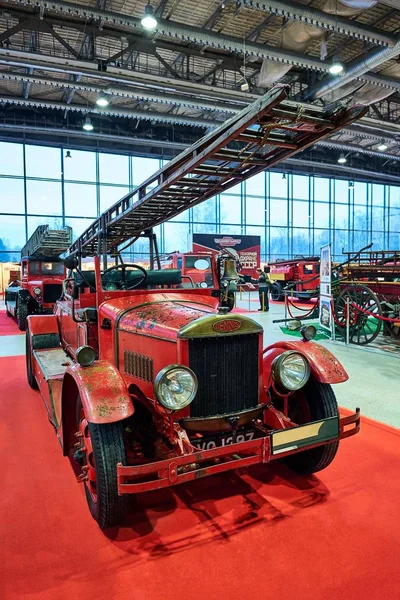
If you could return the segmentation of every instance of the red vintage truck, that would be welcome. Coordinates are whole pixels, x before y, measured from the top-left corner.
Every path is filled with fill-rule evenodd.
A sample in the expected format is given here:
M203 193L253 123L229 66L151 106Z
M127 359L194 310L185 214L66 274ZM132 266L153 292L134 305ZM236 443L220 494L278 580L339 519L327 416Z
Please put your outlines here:
M62 283L66 273L63 262L60 258L60 254L65 253L72 241L72 229L68 227L57 230L50 230L48 225L43 225L38 227L21 251L21 279L16 286L14 281L5 291L5 303L7 316L16 318L19 329L25 332L27 316L33 314L41 314L52 313L55 302L60 298L62 290Z
M103 214L71 245L65 264L69 271L53 315L29 315L26 336L27 379L32 388L39 388L64 455L76 461L91 514L102 529L122 523L129 509L129 495L160 489L237 468L281 460L297 473L310 474L325 468L333 461L341 440L359 432L360 410L341 418L332 385L348 380L348 375L337 359L325 348L313 342L315 327L304 328L302 341L277 341L264 348L261 324L242 315L230 315L220 303L215 262L212 267L213 287L182 288L181 269L154 269L154 261L160 266L152 227L166 217L171 218L193 204L235 184L238 177L245 179L287 156L310 145L365 113L362 108L322 112L299 110L291 103L283 103L288 90L281 86L261 98L177 157ZM118 249L143 236L149 239L150 269L124 263ZM290 142L270 150L280 123L279 105L294 128L286 134ZM81 271L84 256L94 256L94 271ZM233 139L244 146L232 151L229 145ZM234 262L226 270L228 278L234 278ZM230 156L221 173L221 156ZM268 137L263 131L268 122Z
M289 290L293 290L293 295L299 299L308 300L312 298L320 284L320 261L319 257L300 257L289 260L278 260L267 264L270 268L271 292L271 299L277 301L284 300L284 289Z

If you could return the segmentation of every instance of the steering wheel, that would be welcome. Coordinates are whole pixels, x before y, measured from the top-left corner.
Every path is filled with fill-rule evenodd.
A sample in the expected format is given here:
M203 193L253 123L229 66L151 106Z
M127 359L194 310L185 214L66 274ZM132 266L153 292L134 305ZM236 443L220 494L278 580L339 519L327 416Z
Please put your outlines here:
M132 263L120 263L122 264L115 265L105 270L102 275L102 284L103 282L103 277L110 272L119 270L122 271L120 285L120 289L125 290L130 290L134 289L140 285L147 280L147 273L145 269L139 265ZM141 277L131 285L128 288L126 285L126 268L133 268L138 270L142 272L142 277Z

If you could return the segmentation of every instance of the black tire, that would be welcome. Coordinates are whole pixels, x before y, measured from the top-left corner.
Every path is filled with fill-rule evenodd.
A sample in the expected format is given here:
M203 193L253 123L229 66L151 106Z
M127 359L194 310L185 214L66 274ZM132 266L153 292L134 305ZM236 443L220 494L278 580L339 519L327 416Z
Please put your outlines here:
M285 464L294 471L300 474L307 475L323 470L333 461L337 452L339 445L339 440L331 443L291 455L284 459ZM311 378L304 388L304 395L307 400L312 422L331 417L338 416L338 407L335 395L330 385L320 383ZM292 402L295 402L294 397Z
M277 282L276 282L271 285L270 296L272 301L280 301L283 299L282 288L281 284Z
M6 316L8 317L12 317L12 313L8 310L7 303L6 306Z
M32 371L32 350L30 340L29 328L27 328L26 333L26 370L28 383L32 389L37 390L38 386L35 378Z
M87 423L92 444L94 464L96 471L96 498L94 499L87 483L85 481L85 493L90 512L102 530L111 527L121 525L126 517L129 506L129 499L127 495L118 496L117 475L117 463L126 464L126 454L123 436L123 429L121 421L116 423L102 424Z
M28 308L26 303L22 300L19 300L17 306L17 322L18 328L22 331L26 331L28 312Z

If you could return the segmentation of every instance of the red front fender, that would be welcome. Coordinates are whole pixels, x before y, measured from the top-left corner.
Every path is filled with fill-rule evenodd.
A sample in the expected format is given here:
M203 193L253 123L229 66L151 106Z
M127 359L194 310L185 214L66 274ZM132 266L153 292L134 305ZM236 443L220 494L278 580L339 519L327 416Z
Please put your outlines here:
M64 455L68 454L76 442L74 434L77 430L77 418L76 405L78 395L80 396L87 420L92 423L101 424L116 422L125 419L134 413L134 407L124 381L119 372L113 365L106 361L98 360L88 367L82 367L78 364L74 364L68 367L64 375L62 389L62 415L63 445Z
M271 375L271 365L275 357L287 350L294 350L306 356L309 361L312 375L318 382L331 384L340 383L348 380L348 375L343 366L330 351L320 344L313 342L284 340L271 345L264 349L263 368L264 384L269 387Z

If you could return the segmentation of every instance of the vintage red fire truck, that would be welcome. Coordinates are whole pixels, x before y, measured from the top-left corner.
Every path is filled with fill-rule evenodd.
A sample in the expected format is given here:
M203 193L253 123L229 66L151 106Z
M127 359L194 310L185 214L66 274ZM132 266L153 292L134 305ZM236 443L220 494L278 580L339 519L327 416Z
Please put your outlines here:
M181 271L183 287L212 287L214 284L212 270L212 264L214 257L212 253L202 252L190 252L182 253L175 251L161 258L161 268L166 269L178 269Z
M271 290L271 296L272 300L279 301L284 299L284 289L289 290L293 290L293 295L299 299L308 300L314 296L320 282L320 261L319 257L298 257L291 260L279 260L269 263L270 270Z
M15 317L20 330L25 332L27 316L31 314L41 314L52 313L55 302L61 296L62 288L62 282L66 274L63 262L60 258L60 254L65 253L72 241L72 231L70 227L57 230L50 230L48 225L41 225L35 231L21 251L21 267L22 273L19 285L12 284L6 289L5 296L6 314L10 317Z
M280 341L263 348L263 327L245 316L228 314L218 298L216 265L212 266L213 287L182 288L182 275L180 269L153 269L154 261L159 264L152 227L165 216L172 217L188 207L236 183L236 177L245 178L294 153L293 146L300 150L365 113L364 109L343 109L327 113L304 110L300 114L292 103L282 104L288 91L283 86L267 94L172 161L103 214L72 245L65 263L70 272L63 285L63 298L56 303L54 315L29 315L26 337L27 378L32 388L39 387L64 455L74 458L80 470L79 480L83 482L90 511L102 529L122 522L127 512L129 495L155 490L237 468L280 459L297 473L312 473L327 467L335 457L341 439L354 435L359 430L360 410L341 418L331 385L348 380L347 372L327 349L311 341L316 329L309 327L303 331L303 341ZM141 236L149 237L150 269L124 263L118 249ZM279 106L293 126L287 134L292 143L269 150L275 139L274 126L281 128ZM243 140L252 139L248 151L228 146L231 140ZM81 271L83 257L94 256L94 271ZM219 179L221 157L229 152ZM227 270L231 278L235 263ZM263 132L268 122L268 138Z

